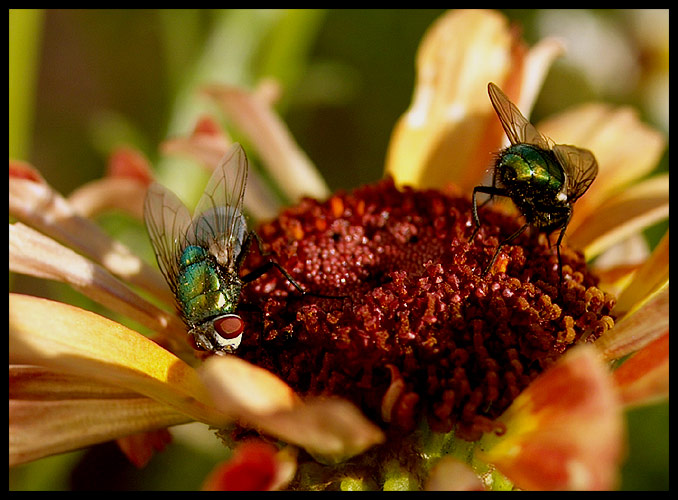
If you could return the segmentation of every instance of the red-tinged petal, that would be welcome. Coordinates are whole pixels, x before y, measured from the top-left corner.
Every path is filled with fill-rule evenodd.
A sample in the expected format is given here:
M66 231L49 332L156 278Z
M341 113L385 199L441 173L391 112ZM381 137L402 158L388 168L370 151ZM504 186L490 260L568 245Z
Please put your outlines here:
M206 115L199 118L194 128L192 135L197 136L204 135L217 137L221 137L225 138L226 134L215 119L210 116Z
M484 491L485 489L481 480L469 465L463 463L452 457L443 457L435 464L430 473L425 486L425 490L430 491Z
M16 160L9 160L9 177L12 178L23 179L39 183L45 183L44 179L36 169L28 163Z
M132 179L147 187L153 182L153 174L150 164L145 156L140 152L134 149L122 147L112 153L109 159L107 169L108 176L112 177Z
M667 398L669 394L669 331L649 344L626 360L614 373L614 377L619 387L622 402L628 406L648 404Z
M484 446L483 458L494 465L520 488L543 490L605 490L614 488L617 482L617 472L622 455L623 433L623 420L612 379L595 348L587 344L572 349L558 362L539 377L515 400L500 420L506 424L506 433L500 437L487 437Z
M159 430L140 433L117 439L116 442L121 450L136 467L141 468L145 466L150 460L155 452L161 452L170 443L172 438L170 432L166 429L159 429Z
M191 418L216 425L222 425L230 420L213 408L207 391L193 368L146 337L115 322L88 311L69 305L40 298L10 293L9 303L9 348L10 362L20 364L32 364L118 386L147 396L172 407Z
M143 218L143 203L146 193L147 185L135 179L123 177L109 177L90 182L73 191L68 197L68 201L75 211L81 216L91 218L103 213L113 210L120 210L140 220Z
M639 350L663 334L669 328L669 285L666 283L642 302L636 305L618 321L612 329L607 331L597 340L595 344L606 359L610 360L619 359L626 355Z
M220 465L209 475L202 488L207 491L265 491L270 490L275 481L277 473L277 462L276 457L277 449L272 445L259 440L252 440L240 444L230 460Z

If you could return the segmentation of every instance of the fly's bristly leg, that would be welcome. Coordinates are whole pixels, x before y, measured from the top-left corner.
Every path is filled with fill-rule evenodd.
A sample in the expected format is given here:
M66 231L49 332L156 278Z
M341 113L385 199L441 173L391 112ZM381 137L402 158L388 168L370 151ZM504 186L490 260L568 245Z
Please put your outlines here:
M479 193L489 194L490 198L482 203L481 208L495 196L510 197L508 193L503 189L492 186L477 186L473 188L472 201L472 213L475 226L473 233L469 239L469 244L473 241L479 230L481 225L478 214L478 208L476 195Z
M503 245L510 243L512 241L525 231L530 224L526 222L524 225L507 238L498 245L496 250L491 260L488 264L483 271L482 275L484 276L487 274L494 264Z

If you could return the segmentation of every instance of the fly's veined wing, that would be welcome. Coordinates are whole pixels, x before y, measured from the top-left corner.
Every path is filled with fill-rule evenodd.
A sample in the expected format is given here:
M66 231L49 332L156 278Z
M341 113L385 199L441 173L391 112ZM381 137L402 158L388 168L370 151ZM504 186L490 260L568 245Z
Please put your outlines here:
M235 143L228 151L211 177L195 209L193 220L188 232L189 242L208 248L221 264L228 267L232 266L240 252L244 240L248 233L246 221L243 215L243 205L248 173L248 163L244 150L239 144Z
M553 151L564 170L567 177L567 190L568 200L573 202L583 195L593 182L598 172L598 164L592 152L588 150L569 145L558 144L553 147Z
M179 260L186 243L186 233L191 221L190 213L176 195L158 183L154 183L148 188L144 204L144 219L159 267L171 289L176 294L176 280L179 270Z
M550 149L549 141L542 135L535 128L522 114L518 109L499 88L491 81L488 85L488 92L491 102L512 145L523 143L535 145L545 149Z

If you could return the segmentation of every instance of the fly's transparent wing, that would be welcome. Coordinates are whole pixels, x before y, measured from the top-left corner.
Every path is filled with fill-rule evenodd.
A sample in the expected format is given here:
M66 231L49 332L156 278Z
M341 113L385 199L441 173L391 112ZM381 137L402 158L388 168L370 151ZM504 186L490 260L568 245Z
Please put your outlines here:
M186 233L191 222L190 213L176 195L158 183L154 183L148 188L144 204L144 219L159 267L172 291L176 296L176 286L180 256L186 244Z
M550 149L550 145L548 139L541 135L531 123L527 120L513 103L508 98L498 86L490 82L488 85L488 93L492 104L499 118L503 128L512 145L523 143L535 145L545 149Z
M195 209L193 220L188 232L189 242L205 247L217 258L218 262L232 270L248 232L247 225L243 212L243 205L248 173L248 162L243 148L237 142L229 149L210 179Z
M588 150L569 145L558 144L553 147L553 151L564 170L567 177L567 193L569 202L574 202L584 194L593 182L598 172L598 167L597 162L592 152Z

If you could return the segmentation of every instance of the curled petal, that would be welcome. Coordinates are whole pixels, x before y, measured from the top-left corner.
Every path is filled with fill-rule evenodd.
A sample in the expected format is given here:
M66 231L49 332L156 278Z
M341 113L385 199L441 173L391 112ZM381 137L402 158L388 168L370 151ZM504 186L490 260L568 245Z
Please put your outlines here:
M618 359L642 348L660 336L669 328L669 287L668 282L646 298L643 302L639 303L620 320L615 325L612 329L607 331L596 340L596 345L605 358L609 360Z
M143 202L146 194L147 186L135 179L125 178L105 178L87 183L76 190L68 197L68 202L79 215L90 218L115 209L123 211L140 220L143 219Z
M9 267L11 271L66 283L93 300L140 323L153 330L169 336L179 346L185 346L186 329L176 316L161 310L135 293L106 270L78 254L36 231L20 223L9 224Z
M211 357L201 368L201 373L218 409L229 415L236 415L243 421L267 433L304 448L310 453L327 461L339 461L359 453L384 439L380 430L370 422L349 402L337 399L317 399L302 403L289 386L269 372L233 356Z
M623 403L628 406L653 403L659 400L668 398L669 392L669 336L668 331L628 358L614 373L615 379L620 389L620 395Z
M640 232L654 223L667 218L669 213L669 189L668 174L652 177L602 201L595 211L584 218L583 223L570 232L568 242L575 247L584 248L587 258L591 258L632 235ZM578 204L575 209L575 214L579 208Z
M77 214L65 199L46 184L20 178L10 177L9 184L9 210L11 215L27 225L35 228L98 262L112 273L133 284L139 285L168 303L173 304L173 298L162 275L138 257L120 242L111 238L98 226L88 219Z
M128 389L156 400L191 418L215 425L222 425L231 420L213 408L207 392L194 369L172 354L142 335L106 318L70 305L30 296L10 293L9 304L9 346L10 362L20 364L33 364Z
M608 490L616 485L618 468L622 455L623 421L612 380L594 347L587 345L580 345L570 350L554 365L537 378L512 404L501 418L506 425L506 434L500 437L492 436L487 439L482 456L521 488L543 490Z
M293 203L305 196L324 199L330 195L329 190L315 166L299 147L280 118L268 104L256 94L233 86L211 86L204 89L205 93L215 99L226 113L254 146L277 184Z

